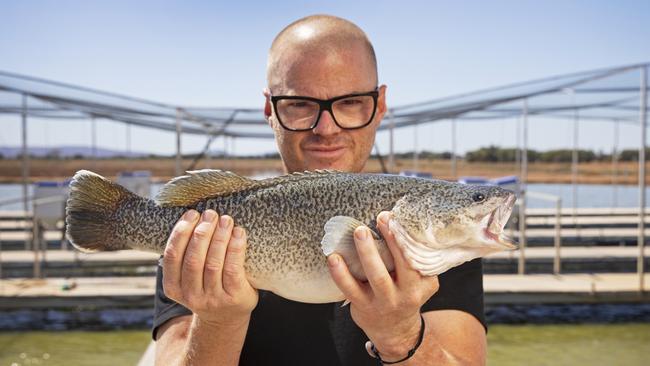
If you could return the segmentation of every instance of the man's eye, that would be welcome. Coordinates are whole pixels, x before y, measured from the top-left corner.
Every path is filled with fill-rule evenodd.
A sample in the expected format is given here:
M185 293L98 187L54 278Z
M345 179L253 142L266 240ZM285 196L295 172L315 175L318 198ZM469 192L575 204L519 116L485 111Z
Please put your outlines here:
M291 102L289 105L289 107L296 108L303 108L308 106L309 105L307 102L301 101L294 101L296 102Z
M346 99L340 102L343 104L346 105L357 105L363 103L362 100L358 99Z

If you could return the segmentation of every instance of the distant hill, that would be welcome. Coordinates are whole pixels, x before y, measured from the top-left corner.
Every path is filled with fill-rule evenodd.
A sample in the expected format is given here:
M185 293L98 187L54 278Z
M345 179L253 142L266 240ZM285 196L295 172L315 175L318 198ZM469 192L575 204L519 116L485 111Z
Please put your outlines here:
M85 146L69 146L47 147L29 147L28 152L30 156L43 158L44 157L58 157L65 158L80 157L89 158L93 156L92 148ZM130 152L114 150L102 148L96 148L95 157L101 158L124 157L136 158L141 157L145 157L151 154L139 152ZM4 158L18 158L22 152L22 147L0 147L0 155Z

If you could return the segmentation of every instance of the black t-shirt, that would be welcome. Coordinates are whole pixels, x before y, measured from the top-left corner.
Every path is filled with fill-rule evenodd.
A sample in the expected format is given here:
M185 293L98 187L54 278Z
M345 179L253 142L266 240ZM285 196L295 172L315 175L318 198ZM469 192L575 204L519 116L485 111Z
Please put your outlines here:
M240 365L274 365L349 366L376 365L376 361L367 354L364 345L368 338L352 319L349 306L341 307L342 303L308 304L287 300L267 291L259 291L259 303L252 313L248 331L240 359ZM454 268L439 276L440 289L422 307L422 312L434 310L450 309L461 310L473 315L486 327L483 302L482 263L480 258ZM192 314L189 310L165 296L162 287L162 269L158 267L153 326L153 337L156 338L157 328L168 320L178 316Z

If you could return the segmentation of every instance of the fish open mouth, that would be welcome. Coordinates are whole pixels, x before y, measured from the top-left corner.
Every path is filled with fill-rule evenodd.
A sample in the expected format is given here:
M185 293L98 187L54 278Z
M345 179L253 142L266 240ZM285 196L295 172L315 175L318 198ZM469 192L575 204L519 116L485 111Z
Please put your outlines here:
M485 237L498 244L505 249L516 249L517 247L514 241L503 233L503 229L512 212L516 200L516 196L512 193L506 200L504 204L500 205L487 216L488 217L487 222L483 230Z

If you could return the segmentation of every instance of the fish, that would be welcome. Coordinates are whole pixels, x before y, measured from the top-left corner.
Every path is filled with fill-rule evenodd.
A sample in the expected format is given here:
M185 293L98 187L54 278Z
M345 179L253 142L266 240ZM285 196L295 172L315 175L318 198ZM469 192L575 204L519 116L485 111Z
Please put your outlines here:
M77 171L70 183L70 192L66 207L66 235L70 242L81 251L88 252L133 249L163 254L167 240L176 222L189 208L202 212L210 208L222 215L230 215L236 224L246 230L248 240L244 266L247 278L253 287L270 291L286 299L307 303L327 303L346 300L331 277L326 258L333 253L340 254L355 278L361 281L367 280L355 249L353 234L357 227L364 225L370 229L380 256L389 271L394 269L393 257L377 228L376 216L382 211L390 211L389 228L409 265L424 276L435 276L465 262L498 251L516 249L516 244L504 234L504 227L512 211L516 198L513 192L494 186L477 186L445 181L385 174L367 174L320 170L295 173L259 180L250 179L228 171L206 169L188 172L167 182L154 199L141 197L97 174L86 170Z

